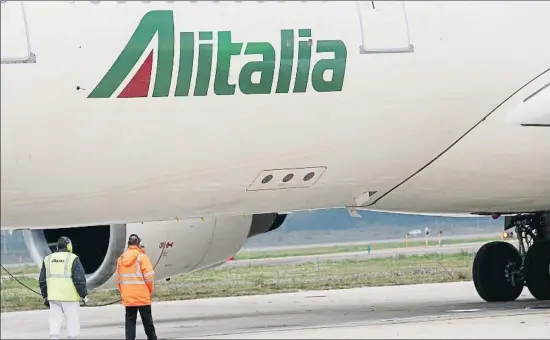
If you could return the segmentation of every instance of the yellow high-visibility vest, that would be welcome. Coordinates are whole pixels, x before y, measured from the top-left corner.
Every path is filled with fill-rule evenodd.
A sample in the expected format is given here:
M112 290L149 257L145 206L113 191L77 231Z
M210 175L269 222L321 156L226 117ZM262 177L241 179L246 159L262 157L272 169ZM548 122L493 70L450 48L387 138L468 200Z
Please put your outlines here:
M46 270L46 279L48 300L55 301L79 301L80 299L71 277L72 265L77 256L69 252L55 252L45 257L44 262Z

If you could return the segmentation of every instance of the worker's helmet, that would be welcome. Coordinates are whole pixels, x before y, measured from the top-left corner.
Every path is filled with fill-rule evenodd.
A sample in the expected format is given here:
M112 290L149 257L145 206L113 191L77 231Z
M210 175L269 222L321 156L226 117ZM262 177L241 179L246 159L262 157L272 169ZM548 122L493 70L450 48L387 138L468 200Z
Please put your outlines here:
M131 234L129 237L128 242L128 246L132 246L132 245L141 247L141 240L137 234Z
M57 246L57 250L65 250L65 249L70 252L72 252L73 251L72 242L68 237L64 236L63 236L59 238L56 245Z

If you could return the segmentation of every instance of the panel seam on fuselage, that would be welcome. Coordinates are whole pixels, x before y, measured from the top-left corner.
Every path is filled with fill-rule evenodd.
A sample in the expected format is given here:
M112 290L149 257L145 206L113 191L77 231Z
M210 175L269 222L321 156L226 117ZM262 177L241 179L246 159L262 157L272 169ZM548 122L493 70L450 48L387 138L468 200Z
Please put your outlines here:
M525 84L520 87L509 96L505 99L492 110L487 114L483 117L456 140L431 160L419 169L393 187L377 198L371 203L365 205L362 207L367 207L372 206L377 203L383 198L413 178L424 170L432 164L451 149L459 142L469 134L482 123L505 103L520 91L539 78L545 74L550 71L550 67L533 78Z
M208 246L205 250L204 254L203 255L199 261L192 267L188 270L188 273L193 271L194 270L203 262L207 255L211 246L212 246L212 243L216 234L216 230L218 219L218 217L214 217L214 224L210 238Z

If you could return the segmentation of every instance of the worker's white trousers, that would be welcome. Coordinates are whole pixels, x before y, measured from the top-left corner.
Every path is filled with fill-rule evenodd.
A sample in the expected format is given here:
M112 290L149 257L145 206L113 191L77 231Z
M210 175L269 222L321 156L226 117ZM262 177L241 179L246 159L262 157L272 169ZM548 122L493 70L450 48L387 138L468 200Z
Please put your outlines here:
M78 339L80 329L79 314L80 303L77 301L49 301L50 307L49 325L50 329L49 334L50 339L59 339L62 325L64 318L66 318L67 324L67 334L69 339Z

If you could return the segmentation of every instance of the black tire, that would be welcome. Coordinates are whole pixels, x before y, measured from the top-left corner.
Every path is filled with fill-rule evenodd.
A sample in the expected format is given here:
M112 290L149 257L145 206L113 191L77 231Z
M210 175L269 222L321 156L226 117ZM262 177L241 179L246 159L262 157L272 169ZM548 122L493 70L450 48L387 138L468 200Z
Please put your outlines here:
M488 302L494 302L513 301L519 297L524 287L524 282L518 282L514 285L506 278L505 273L506 268L510 261L514 264L516 268L521 268L522 260L518 250L514 246L507 242L499 241L494 241L486 244L481 247L476 254L473 265L472 274L475 287L480 297Z
M526 255L525 261L524 274L527 286L532 295L539 300L550 300L550 240L546 240L541 242L533 244L529 249Z

